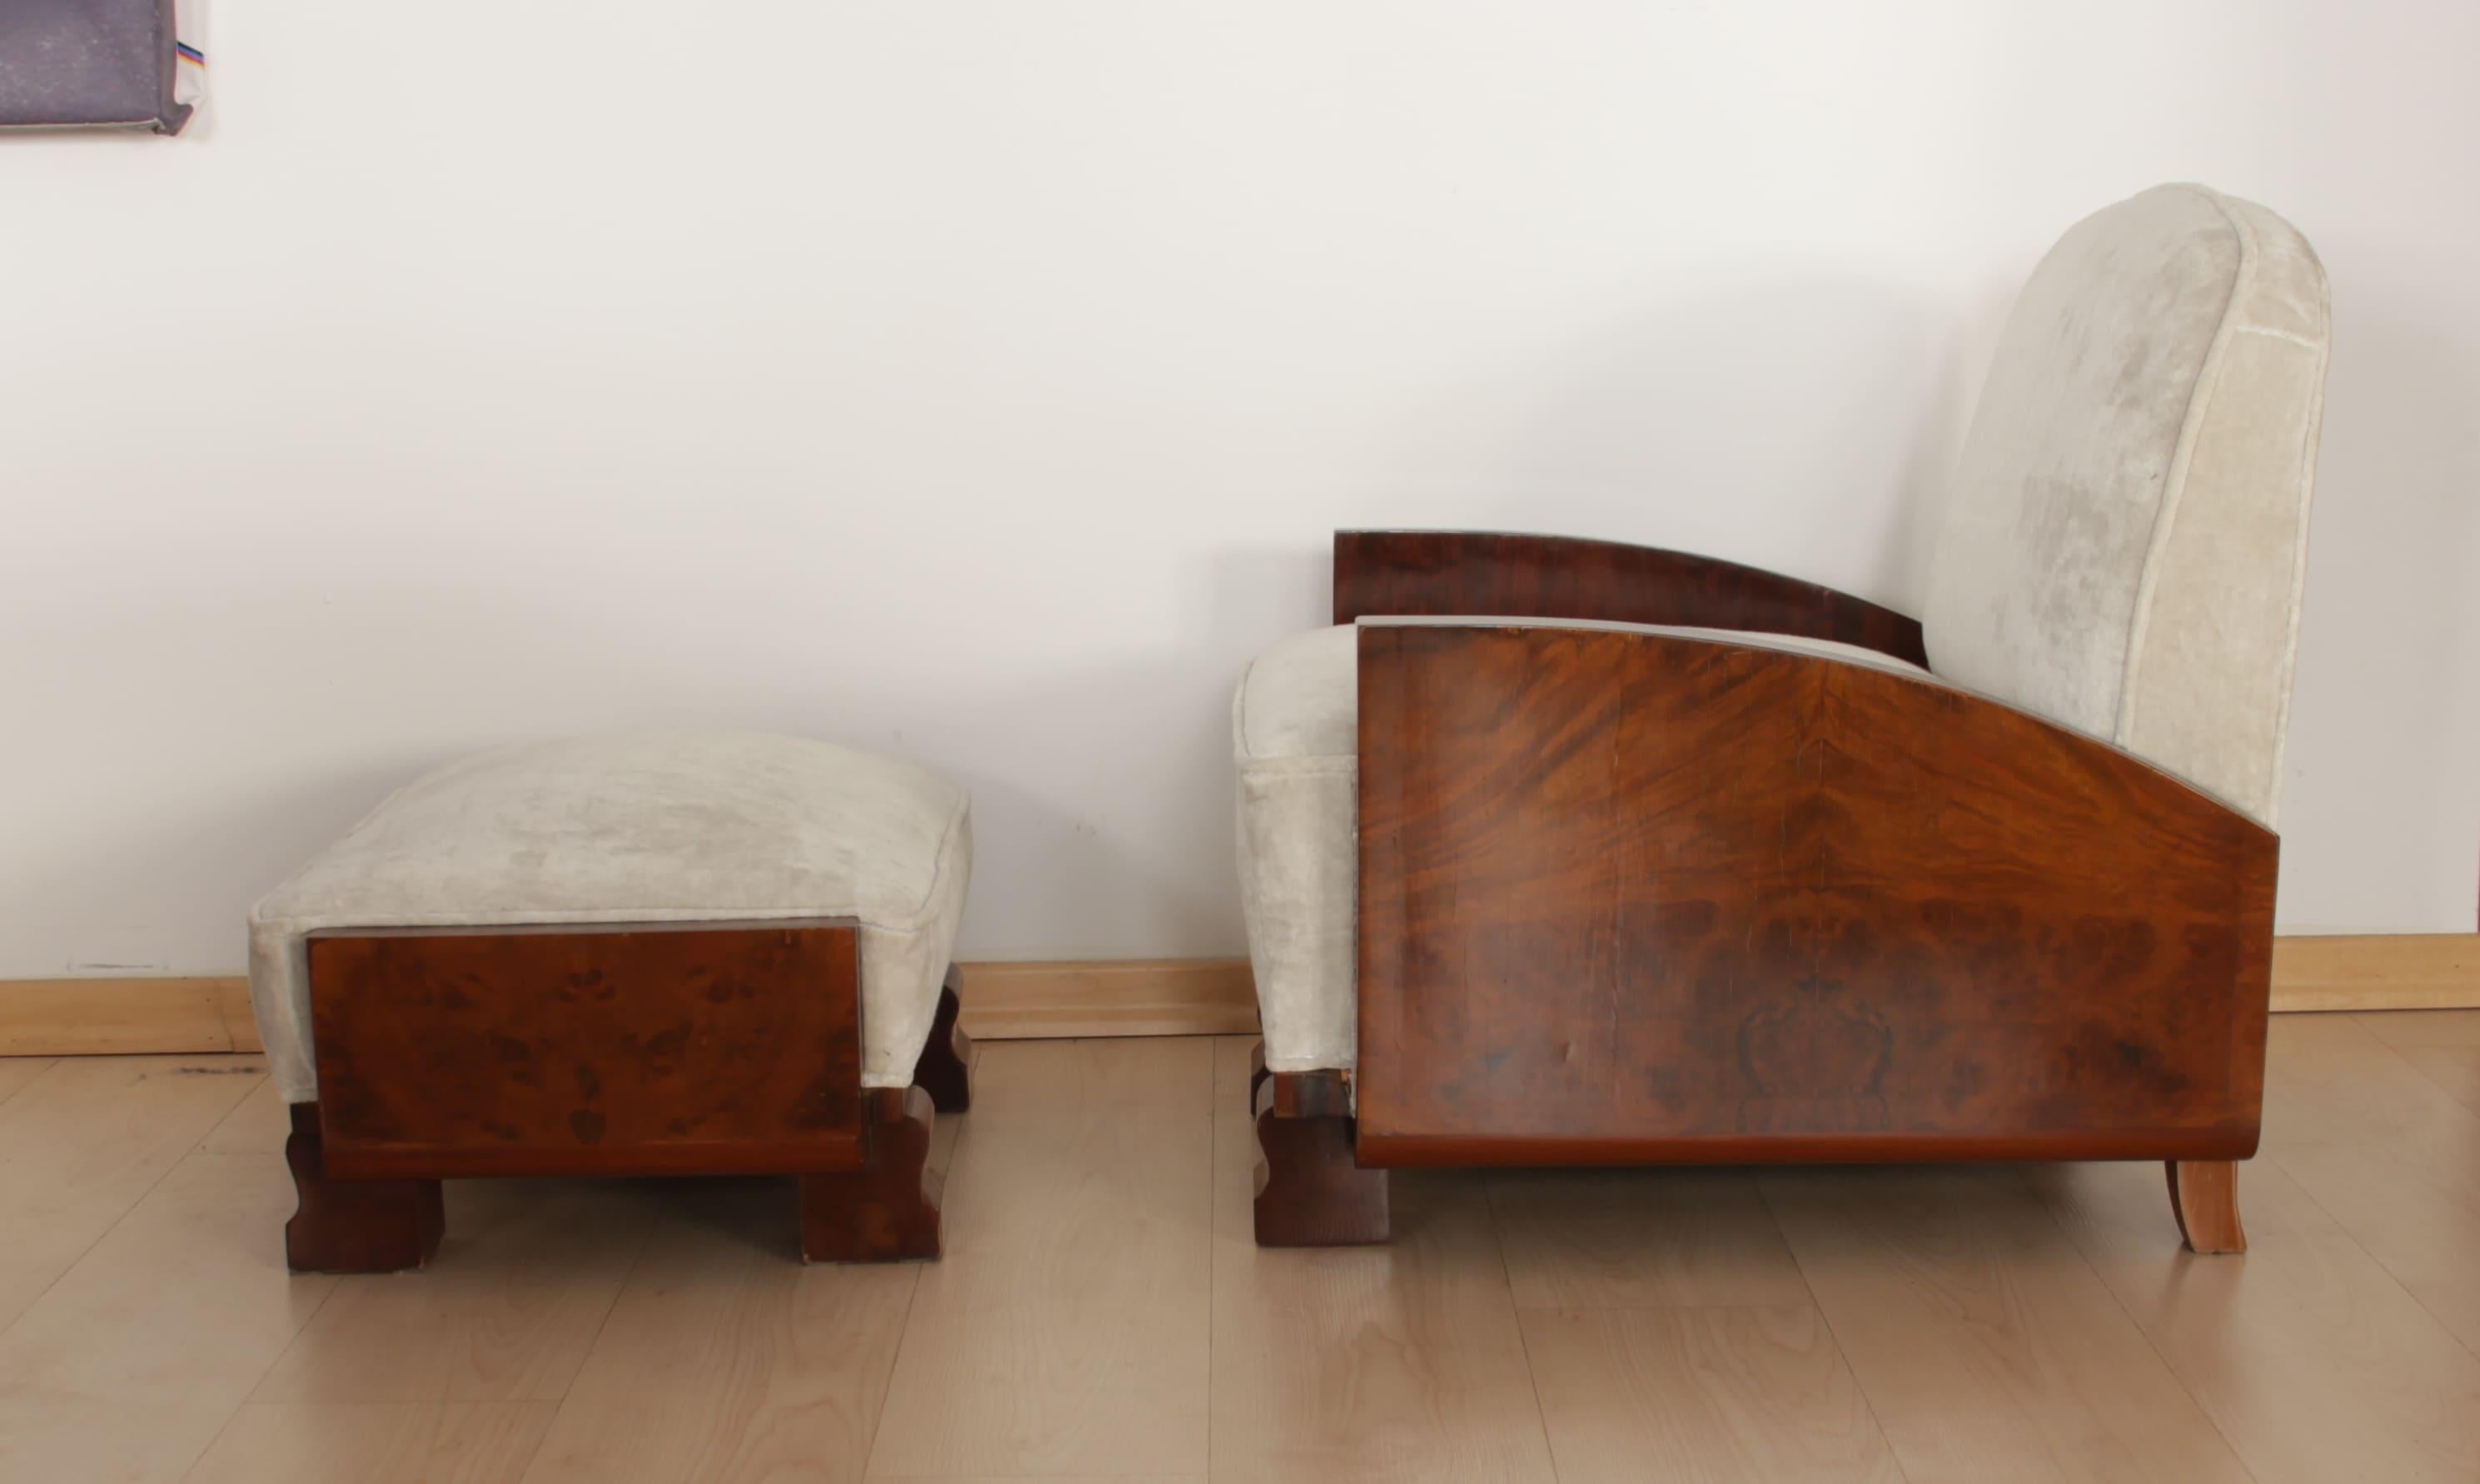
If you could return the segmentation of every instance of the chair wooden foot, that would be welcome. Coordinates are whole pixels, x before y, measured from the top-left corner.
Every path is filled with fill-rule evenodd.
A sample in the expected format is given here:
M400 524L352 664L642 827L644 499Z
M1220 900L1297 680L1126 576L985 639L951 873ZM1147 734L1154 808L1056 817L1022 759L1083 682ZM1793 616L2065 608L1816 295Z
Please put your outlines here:
M2226 1161L2169 1161L2166 1166L2167 1180L2173 1210L2188 1247L2197 1254L2240 1254L2248 1250L2236 1202L2236 1163Z
M1340 1072L1266 1073L1261 1050L1251 1082L1259 1150L1254 1205L1254 1232L1257 1244L1269 1247L1359 1245L1382 1243L1389 1239L1388 1175L1382 1170L1359 1168L1355 1161L1355 1123L1349 1112L1349 1094Z
M972 1042L958 1027L960 972L951 966L944 980L931 1031L917 1065L913 1083L928 1092L937 1112L950 1115L970 1109L969 1066Z
M293 1105L285 1154L297 1186L297 1211L285 1226L286 1263L296 1272L343 1273L389 1272L423 1267L437 1249L445 1229L442 1187L438 1180L333 1180L325 1179L317 1104Z
M937 1258L941 1251L941 1174L927 1167L935 1110L930 1093L921 1087L866 1089L864 1112L869 1123L869 1164L861 1170L799 1176L796 1184L804 1262L877 1262Z

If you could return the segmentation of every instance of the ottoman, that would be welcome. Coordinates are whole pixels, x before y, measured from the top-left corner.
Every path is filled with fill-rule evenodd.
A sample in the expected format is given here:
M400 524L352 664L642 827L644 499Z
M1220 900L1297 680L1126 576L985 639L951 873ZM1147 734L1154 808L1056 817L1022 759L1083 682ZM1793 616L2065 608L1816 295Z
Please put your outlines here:
M287 1153L299 1198L285 1239L297 1271L376 1271L422 1266L443 1234L443 1177L764 1174L790 1176L804 1259L848 1261L936 1257L941 1234L936 1175L925 1168L934 1111L963 1111L969 1098L950 953L971 866L969 797L922 768L843 746L752 732L686 731L585 738L501 749L450 765L403 787L250 912L251 1001L273 1078L293 1115Z

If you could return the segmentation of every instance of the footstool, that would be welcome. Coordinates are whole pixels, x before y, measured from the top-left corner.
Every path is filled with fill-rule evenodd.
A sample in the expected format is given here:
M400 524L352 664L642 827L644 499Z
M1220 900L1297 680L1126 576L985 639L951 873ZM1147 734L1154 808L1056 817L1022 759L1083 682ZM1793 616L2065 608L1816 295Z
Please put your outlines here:
M452 764L402 788L250 912L251 996L273 1079L293 1116L287 1154L299 1197L285 1241L295 1270L351 1273L422 1266L443 1234L442 1178L763 1174L795 1176L801 1252L811 1262L935 1258L941 1241L937 1176L925 1168L934 1111L963 1111L969 1098L950 953L971 866L968 794L913 764L822 742L756 733L705 731L595 737L505 748Z

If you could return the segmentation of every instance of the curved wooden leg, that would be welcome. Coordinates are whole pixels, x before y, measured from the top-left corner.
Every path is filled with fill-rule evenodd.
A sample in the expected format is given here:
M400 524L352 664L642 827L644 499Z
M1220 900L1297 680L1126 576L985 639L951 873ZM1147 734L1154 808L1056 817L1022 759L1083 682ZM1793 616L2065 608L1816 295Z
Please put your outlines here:
M335 1181L325 1179L316 1103L293 1105L285 1154L297 1186L297 1211L285 1226L287 1264L296 1272L341 1273L387 1272L423 1267L435 1252L444 1233L444 1205L440 1182L412 1180Z
M1340 1072L1267 1073L1262 1067L1262 1046L1251 1084L1260 1157L1256 1174L1254 1231L1257 1245L1273 1247L1383 1244L1390 1237L1387 1174L1384 1170L1361 1169L1355 1163L1355 1121L1349 1114L1349 1093Z
M969 1070L971 1041L957 1026L961 973L951 965L944 979L932 1029L917 1065L913 1083L928 1092L937 1112L950 1114L968 1111L970 1104Z
M2197 1254L2242 1254L2248 1249L2236 1204L2236 1164L2232 1161L2169 1161L2166 1170L2171 1203L2187 1246Z
M926 1167L935 1112L930 1094L921 1087L865 1089L864 1100L870 1152L868 1166L856 1171L805 1175L796 1180L802 1251L805 1262L877 1262L939 1257L941 1249L941 1174Z

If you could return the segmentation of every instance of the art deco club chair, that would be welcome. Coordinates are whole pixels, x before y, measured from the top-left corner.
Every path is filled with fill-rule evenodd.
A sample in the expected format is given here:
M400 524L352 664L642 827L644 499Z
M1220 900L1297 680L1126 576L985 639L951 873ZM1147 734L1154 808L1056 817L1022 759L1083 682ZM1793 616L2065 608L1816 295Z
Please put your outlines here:
M1254 1220L1262 1245L1382 1241L1390 1166L2160 1159L2186 1242L2199 1253L2243 1251L2234 1167L2258 1146L2268 999L2280 775L2328 338L2325 276L2303 236L2268 210L2194 187L2159 187L2078 223L2036 269L2006 327L1953 481L1922 621L1809 583L1684 553L1542 536L1369 531L1335 537L1332 627L1283 640L1251 665L1234 699L1241 874L1265 1039L1252 1093L1263 1159Z

